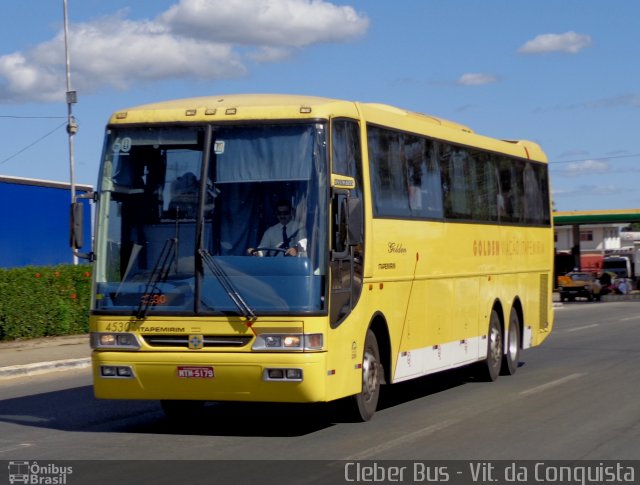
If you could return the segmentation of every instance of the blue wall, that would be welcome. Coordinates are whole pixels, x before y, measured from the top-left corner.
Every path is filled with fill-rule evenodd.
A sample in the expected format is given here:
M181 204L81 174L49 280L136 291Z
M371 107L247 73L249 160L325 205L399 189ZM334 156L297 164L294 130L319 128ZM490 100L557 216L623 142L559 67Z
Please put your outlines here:
M41 265L70 264L73 260L72 253L69 243L70 207L71 198L69 188L50 186L45 184L17 183L0 180L0 267L16 267L30 265ZM84 206L83 237L84 246L80 251L89 253L91 242L91 222L90 205L87 200L82 200ZM77 195L85 192L81 190L77 190Z

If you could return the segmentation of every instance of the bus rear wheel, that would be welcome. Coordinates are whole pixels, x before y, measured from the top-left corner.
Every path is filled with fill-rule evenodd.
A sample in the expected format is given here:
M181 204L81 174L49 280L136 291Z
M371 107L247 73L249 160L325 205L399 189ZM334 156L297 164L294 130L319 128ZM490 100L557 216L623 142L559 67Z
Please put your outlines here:
M485 381L494 381L498 378L501 369L503 352L502 351L503 345L500 319L495 308L491 313L487 338L487 356L485 360L479 363L478 370L478 377Z
M349 420L360 421L369 421L375 413L379 399L382 374L379 349L376 337L372 330L368 330L365 341L362 365L362 388L361 392L349 398L344 402L346 409L344 409L346 416Z
M512 308L509 320L509 327L507 337L507 346L505 355L503 356L501 372L502 375L514 375L519 365L520 347L520 320L517 311Z

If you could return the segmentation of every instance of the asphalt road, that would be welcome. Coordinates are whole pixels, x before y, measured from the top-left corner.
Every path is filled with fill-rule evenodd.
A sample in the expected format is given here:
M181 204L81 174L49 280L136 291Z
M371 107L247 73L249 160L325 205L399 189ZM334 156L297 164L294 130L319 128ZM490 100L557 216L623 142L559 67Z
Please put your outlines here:
M167 420L156 402L100 401L93 398L89 369L73 370L0 382L0 460L248 460L451 460L640 460L640 300L619 302L566 304L557 310L554 334L540 347L523 352L521 366L514 376L503 376L493 383L475 382L466 370L453 371L385 388L378 414L368 423L336 422L322 406L291 406L222 404L209 406L202 416L194 416L189 423L179 425Z

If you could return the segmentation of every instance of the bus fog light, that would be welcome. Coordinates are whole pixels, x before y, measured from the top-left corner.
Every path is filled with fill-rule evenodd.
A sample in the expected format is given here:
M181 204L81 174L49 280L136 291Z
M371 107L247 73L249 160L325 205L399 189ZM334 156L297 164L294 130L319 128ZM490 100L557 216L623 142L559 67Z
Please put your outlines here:
M286 379L291 380L302 380L302 369L286 369Z
M133 369L129 366L110 366L104 365L100 367L100 373L101 377L106 378L117 378L130 379L134 377Z
M302 369L296 368L269 368L264 370L263 376L263 380L268 381L281 381L279 382L295 381L299 382L303 380L303 373Z
M267 373L269 379L277 379L279 380L284 378L284 370L282 369L268 369Z
M123 366L119 366L121 367L117 367L117 373L118 377L121 377L130 378L133 376L132 369L129 367Z
M101 366L100 371L101 369L101 376L104 377L115 377L117 373L117 370L115 366Z

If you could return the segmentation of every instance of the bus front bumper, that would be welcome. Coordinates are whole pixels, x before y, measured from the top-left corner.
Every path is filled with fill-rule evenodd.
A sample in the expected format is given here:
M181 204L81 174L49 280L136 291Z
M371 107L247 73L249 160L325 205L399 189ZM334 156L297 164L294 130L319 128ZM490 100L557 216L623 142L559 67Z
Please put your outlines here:
M142 352L93 351L92 358L94 390L96 398L109 399L192 400L217 401L287 402L296 403L326 401L326 373L325 353L206 353Z

